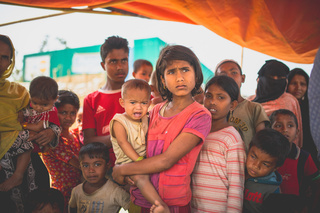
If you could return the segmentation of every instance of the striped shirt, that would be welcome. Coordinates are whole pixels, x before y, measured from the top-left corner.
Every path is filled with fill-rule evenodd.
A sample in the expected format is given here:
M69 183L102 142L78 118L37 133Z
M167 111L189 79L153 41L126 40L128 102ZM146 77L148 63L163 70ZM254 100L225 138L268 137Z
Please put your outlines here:
M242 212L244 183L245 179L245 168L246 154L243 140L235 128L230 126L215 132L211 133L207 136L197 161L192 177L192 192L193 196L192 201L192 207L195 212L229 212Z

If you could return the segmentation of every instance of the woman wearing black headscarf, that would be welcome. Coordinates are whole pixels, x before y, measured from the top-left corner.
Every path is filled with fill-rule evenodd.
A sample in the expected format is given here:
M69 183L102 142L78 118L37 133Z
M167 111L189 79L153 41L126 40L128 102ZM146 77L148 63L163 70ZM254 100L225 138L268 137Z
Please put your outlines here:
M299 101L302 118L303 128L303 146L302 148L310 153L314 161L318 167L319 169L320 164L317 158L318 152L317 148L312 137L310 129L309 104L308 99L308 92L309 78L308 74L302 69L300 68L296 68L292 70L291 70L288 75L288 86L287 91L291 94Z
M287 76L290 70L285 64L277 60L268 60L260 69L258 73L256 95L252 101L260 103L263 107L267 115L270 116L273 111L280 109L287 109L291 111L296 115L298 122L298 129L300 130L297 137L294 142L297 146L301 148L303 143L302 134L302 121L299 103L295 97L290 94L286 92L287 82Z

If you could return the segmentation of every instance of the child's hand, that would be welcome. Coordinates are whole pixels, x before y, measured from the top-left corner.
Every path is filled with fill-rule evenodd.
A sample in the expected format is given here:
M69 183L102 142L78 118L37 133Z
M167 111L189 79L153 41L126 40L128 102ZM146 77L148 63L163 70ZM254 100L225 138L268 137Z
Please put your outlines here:
M133 180L128 176L125 177L125 182L132 186L135 186L135 184Z
M115 165L113 168L112 176L114 180L115 181L119 184L124 185L125 183L124 178L125 180L125 176L121 175L120 172L120 167L122 166L118 165Z

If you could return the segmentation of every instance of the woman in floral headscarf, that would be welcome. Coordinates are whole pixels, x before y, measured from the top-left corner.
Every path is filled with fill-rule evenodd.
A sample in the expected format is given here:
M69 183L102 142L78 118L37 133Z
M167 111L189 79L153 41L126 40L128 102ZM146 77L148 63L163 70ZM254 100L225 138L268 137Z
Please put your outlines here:
M252 101L260 103L263 107L267 115L270 116L273 111L280 109L287 109L291 111L296 115L298 122L298 126L299 132L297 137L294 142L297 146L301 148L303 143L302 124L302 120L299 103L296 98L292 95L286 92L287 82L287 76L290 70L285 64L277 60L268 60L260 69L258 73L258 82L257 86L256 95Z

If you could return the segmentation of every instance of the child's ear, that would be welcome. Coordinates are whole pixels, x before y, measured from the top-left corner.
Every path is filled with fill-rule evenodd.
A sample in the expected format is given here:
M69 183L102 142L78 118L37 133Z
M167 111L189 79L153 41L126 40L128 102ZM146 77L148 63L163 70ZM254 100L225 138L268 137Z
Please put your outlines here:
M239 101L235 100L231 102L231 106L230 111L232 111L237 107L238 103L238 102Z
M58 101L59 95L58 95L55 100L54 103L57 101Z
M121 98L119 98L119 102L122 107L124 108L124 100Z
M105 63L104 62L100 62L100 64L103 69L104 71L105 69Z
M135 78L136 73L134 72L132 72L133 77Z

